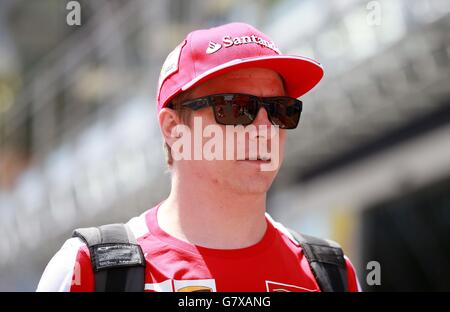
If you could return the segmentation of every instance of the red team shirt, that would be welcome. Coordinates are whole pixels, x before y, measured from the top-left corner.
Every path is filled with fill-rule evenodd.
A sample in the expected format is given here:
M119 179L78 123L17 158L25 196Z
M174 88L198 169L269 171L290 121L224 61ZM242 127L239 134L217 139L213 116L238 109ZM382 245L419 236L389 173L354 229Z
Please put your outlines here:
M183 292L204 291L272 292L277 291L310 292L320 290L302 250L282 225L274 221L266 213L267 231L261 241L247 248L228 250L212 249L194 245L171 236L159 227L157 220L158 205L140 216L132 219L128 223L142 248L146 260L145 291ZM70 238L52 259L45 270L38 287L37 291L95 291L94 277L88 247L78 238ZM354 268L346 256L349 290L354 292L359 290Z

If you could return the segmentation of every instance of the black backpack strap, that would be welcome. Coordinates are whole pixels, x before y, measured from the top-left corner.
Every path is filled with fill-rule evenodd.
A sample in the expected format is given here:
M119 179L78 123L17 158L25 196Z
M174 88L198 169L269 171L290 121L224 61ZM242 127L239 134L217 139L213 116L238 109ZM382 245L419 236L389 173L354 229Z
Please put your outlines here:
M144 291L145 261L142 250L128 226L124 224L111 224L98 227L84 228L76 229L73 233L73 237L79 237L85 242L89 249L93 269L95 277L95 290L98 292L139 292Z
M298 233L291 229L289 231L302 248L305 256L320 288L324 292L344 292L348 291L347 269L343 251L339 244L333 241L318 238L311 236Z

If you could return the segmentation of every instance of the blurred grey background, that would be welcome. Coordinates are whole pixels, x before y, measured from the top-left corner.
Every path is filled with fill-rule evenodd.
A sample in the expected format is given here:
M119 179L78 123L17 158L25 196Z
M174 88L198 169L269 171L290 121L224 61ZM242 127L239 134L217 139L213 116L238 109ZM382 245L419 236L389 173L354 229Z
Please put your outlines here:
M223 0L208 1L192 0L81 0L81 25L69 26L66 22L68 0L0 0L0 291L34 291L48 261L70 235L73 228L127 220L153 206L168 194L169 182L156 115L155 93L160 69L167 54L192 30L237 21L250 23L270 36L284 53L311 57L324 64L325 76L321 83L302 99L305 104L299 128L289 133L285 163L269 194L269 211L275 219L304 233L326 237L339 241L354 264L362 287L366 291L450 290L450 0L387 0L373 1L351 0L273 0L251 1ZM381 285L367 285L368 261L379 261L381 268Z

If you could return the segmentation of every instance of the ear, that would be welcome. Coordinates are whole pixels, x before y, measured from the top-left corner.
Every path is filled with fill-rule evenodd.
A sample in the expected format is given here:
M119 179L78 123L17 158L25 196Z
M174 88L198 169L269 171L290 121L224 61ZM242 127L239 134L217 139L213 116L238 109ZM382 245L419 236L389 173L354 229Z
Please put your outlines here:
M179 136L175 131L177 125L182 124L178 115L173 109L167 108L162 108L158 114L158 118L161 132L165 141L171 147L173 143Z

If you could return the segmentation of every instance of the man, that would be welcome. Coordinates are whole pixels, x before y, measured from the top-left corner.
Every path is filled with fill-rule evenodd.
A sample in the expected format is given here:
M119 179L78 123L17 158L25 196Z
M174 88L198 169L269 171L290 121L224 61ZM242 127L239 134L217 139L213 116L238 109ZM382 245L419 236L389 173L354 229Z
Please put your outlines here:
M296 128L300 117L301 102L296 99L307 92L317 84L323 75L322 67L317 62L303 57L283 56L273 42L265 35L251 26L243 23L233 23L214 28L191 32L166 59L161 72L157 96L159 123L166 148L168 164L172 174L171 191L167 199L138 217L131 219L128 224L143 252L145 260L145 291L321 291L318 281L312 271L304 250L285 227L271 219L266 212L266 196L283 159L286 130ZM92 267L90 250L80 238L75 237L68 240L48 264L37 289L43 291L95 291L95 273ZM350 261L345 257L347 291L358 291L356 275ZM213 132L217 143L244 133L244 142L236 140L222 148L217 144L208 149ZM267 145L266 153L262 153L261 145ZM199 146L200 154L194 150Z

